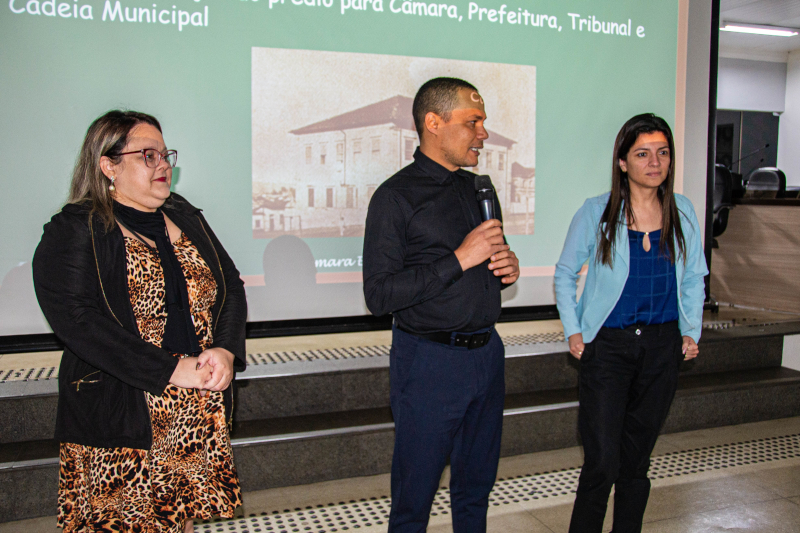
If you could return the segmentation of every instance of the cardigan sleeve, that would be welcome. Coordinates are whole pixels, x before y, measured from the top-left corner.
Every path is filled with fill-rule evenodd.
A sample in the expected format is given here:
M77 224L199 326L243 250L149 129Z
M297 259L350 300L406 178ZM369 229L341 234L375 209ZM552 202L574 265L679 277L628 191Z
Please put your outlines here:
M35 291L41 308L55 334L77 357L93 367L133 387L158 395L163 393L178 363L178 359L160 348L141 339L138 333L125 328L109 306L99 277L100 273L95 257L91 232L88 224L79 215L68 215L63 212L54 216L51 222L45 225L42 238L35 252L32 264Z
M577 313L577 284L580 271L593 252L596 246L596 224L592 216L592 205L588 199L574 216L569 228L562 252L555 269L554 281L557 307L566 339L570 336L581 332L580 318Z
M694 208L689 200L685 199L686 206L681 206L681 211L688 221L690 231L683 230L686 242L684 275L679 289L681 294L681 305L688 320L688 324L681 324L681 335L691 337L695 342L699 341L702 330L702 324L703 306L705 298L705 286L704 279L708 272L700 236L700 228Z
M211 229L203 215L198 211L198 216L217 254L225 283L225 300L222 304L215 325L212 347L222 347L235 355L234 368L238 373L246 369L246 348L245 344L246 332L247 306L244 285L239 273L232 260L216 236Z

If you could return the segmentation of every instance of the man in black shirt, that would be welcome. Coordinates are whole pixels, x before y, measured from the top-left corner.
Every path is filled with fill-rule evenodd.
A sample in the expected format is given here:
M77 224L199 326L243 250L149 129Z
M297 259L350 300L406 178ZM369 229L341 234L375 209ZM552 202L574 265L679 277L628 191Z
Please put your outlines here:
M454 78L436 78L422 85L414 100L413 114L420 141L414 162L387 180L375 192L369 205L364 242L364 293L368 308L374 315L394 314L391 360L391 401L396 433L392 470L392 506L389 531L399 533L425 531L435 493L448 458L451 463L451 501L454 533L485 531L488 497L495 480L499 458L504 396L504 347L494 327L501 310L500 290L515 282L519 275L518 260L504 240L499 205L495 199L494 211L499 217L483 222L474 187L474 175L461 167L477 167L480 148L488 135L482 123L486 118L483 99L471 84Z

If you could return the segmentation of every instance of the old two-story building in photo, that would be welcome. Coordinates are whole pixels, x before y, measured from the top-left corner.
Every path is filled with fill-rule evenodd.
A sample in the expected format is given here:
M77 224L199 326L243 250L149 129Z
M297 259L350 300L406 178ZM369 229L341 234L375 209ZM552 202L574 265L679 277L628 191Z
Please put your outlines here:
M412 98L400 95L290 131L293 146L288 147L294 154L294 170L280 183L264 184L253 182L253 233L255 238L270 238L285 234L309 237L363 236L368 205L373 193L382 182L413 161L413 154L419 143L412 116ZM468 170L490 175L504 211L507 235L533 233L533 213L534 171L512 161L514 141L490 130L481 153L479 166Z

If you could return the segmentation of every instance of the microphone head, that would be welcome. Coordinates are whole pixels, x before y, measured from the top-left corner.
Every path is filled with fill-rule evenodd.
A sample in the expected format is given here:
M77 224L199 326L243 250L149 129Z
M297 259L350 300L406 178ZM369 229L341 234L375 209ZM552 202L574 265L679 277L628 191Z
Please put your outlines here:
M475 178L475 184L476 194L478 201L492 200L494 195L494 191L490 177L487 175L477 175Z
M474 183L476 191L481 191L486 189L493 190L493 188L490 176L486 175L476 175Z

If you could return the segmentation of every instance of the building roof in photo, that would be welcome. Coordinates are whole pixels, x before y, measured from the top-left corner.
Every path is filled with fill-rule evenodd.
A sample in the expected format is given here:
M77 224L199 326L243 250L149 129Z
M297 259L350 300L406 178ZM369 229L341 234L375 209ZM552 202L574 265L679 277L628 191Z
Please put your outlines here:
M290 131L291 134L299 135L346 130L385 124L393 124L398 128L415 131L412 113L413 98L398 95L388 99L375 103ZM489 137L487 143L511 148L517 142L488 129Z
M512 177L517 177L525 179L531 178L535 177L535 168L526 167L516 162L514 162L511 169Z

